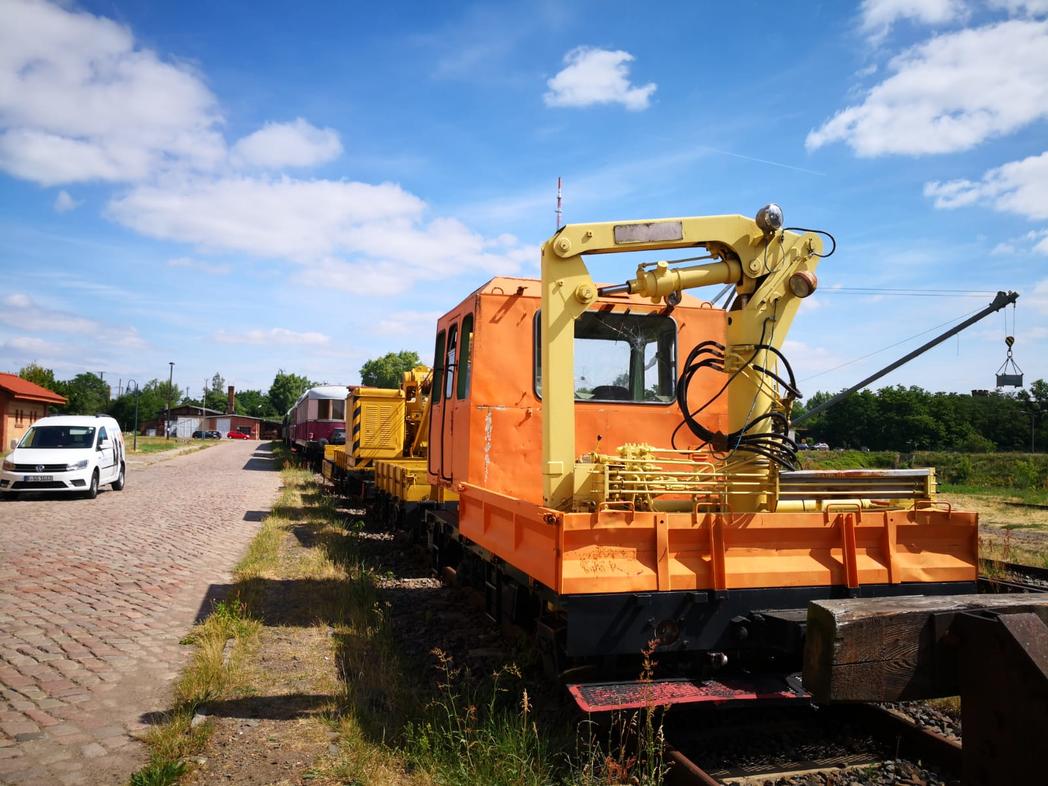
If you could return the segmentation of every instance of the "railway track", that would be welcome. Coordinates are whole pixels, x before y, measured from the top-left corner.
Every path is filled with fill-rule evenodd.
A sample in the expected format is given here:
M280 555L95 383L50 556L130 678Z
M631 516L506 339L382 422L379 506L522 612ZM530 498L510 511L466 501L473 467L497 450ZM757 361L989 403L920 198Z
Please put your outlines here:
M997 560L981 559L979 582L981 591L996 592L1048 592L1048 568L1031 566Z
M915 786L949 786L960 782L961 744L915 722L899 711L867 704L818 709L811 706L791 708L750 708L716 713L717 717L702 717L703 712L679 717L666 734L671 743L666 757L670 770L665 781L667 786L875 786L883 784L907 784Z

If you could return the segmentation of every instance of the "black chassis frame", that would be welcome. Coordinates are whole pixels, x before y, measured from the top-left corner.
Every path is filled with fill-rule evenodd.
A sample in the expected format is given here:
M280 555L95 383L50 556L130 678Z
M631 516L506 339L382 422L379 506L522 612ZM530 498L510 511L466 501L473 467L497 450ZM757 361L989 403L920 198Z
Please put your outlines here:
M397 506L401 513L399 524L415 531L417 538L425 537L435 573L454 569L456 581L476 587L484 593L487 613L494 622L534 627L544 657L552 658L559 668L568 665L563 659L580 660L636 656L648 649L662 655L690 656L721 652L796 660L802 655L807 605L813 600L921 595L976 594L977 582L923 582L864 585L854 588L838 585L742 589L560 595L466 538L457 531L457 504L408 503Z

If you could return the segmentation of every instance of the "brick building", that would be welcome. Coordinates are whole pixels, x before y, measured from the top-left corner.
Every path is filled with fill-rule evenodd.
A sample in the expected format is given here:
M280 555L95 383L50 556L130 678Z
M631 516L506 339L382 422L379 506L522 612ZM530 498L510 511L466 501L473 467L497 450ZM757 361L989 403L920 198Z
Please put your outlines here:
M48 406L60 406L68 402L66 398L36 384L9 373L0 373L0 450L10 450L16 445L32 423L48 414Z

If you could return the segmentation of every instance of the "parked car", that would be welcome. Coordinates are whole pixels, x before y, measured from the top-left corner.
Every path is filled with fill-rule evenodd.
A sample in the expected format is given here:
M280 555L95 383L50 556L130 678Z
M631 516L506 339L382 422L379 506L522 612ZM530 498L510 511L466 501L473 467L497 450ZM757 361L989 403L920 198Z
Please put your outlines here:
M229 439L251 439L251 434L246 434L235 430L231 430L227 435Z
M337 428L332 430L328 440L328 444L337 445L344 445L346 442L346 429L342 428Z
M813 444L812 448L813 450L822 451L829 451L830 449L829 445L824 442Z
M126 467L123 435L115 419L105 416L52 416L39 419L29 428L13 451L4 459L0 473L0 495L6 497L18 492L39 491L78 492L91 499L96 497L100 485L109 484L115 492L124 489Z
M222 433L216 430L212 430L204 432L206 439L222 439Z

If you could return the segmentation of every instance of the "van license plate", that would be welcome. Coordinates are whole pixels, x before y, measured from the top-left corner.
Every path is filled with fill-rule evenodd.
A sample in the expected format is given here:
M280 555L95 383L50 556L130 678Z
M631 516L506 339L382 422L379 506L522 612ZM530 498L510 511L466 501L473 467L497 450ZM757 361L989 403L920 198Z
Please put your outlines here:
M25 475L25 481L30 482L49 482L53 481L53 475Z

